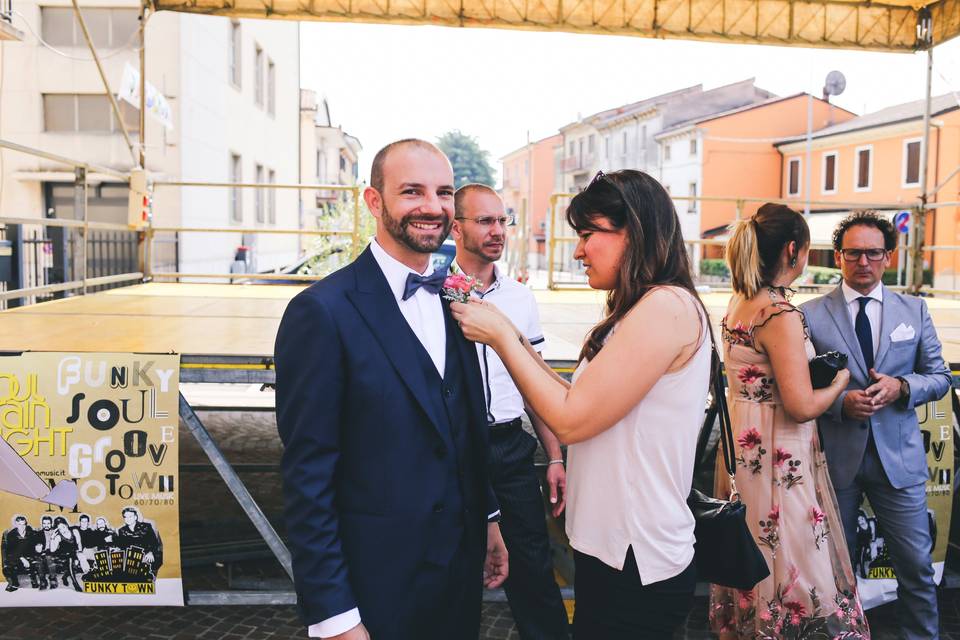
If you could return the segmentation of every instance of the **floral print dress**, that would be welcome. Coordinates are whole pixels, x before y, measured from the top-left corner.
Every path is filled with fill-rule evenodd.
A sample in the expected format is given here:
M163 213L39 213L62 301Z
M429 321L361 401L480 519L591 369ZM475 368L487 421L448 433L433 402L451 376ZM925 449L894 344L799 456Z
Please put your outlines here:
M785 413L768 356L756 348L752 333L778 314L802 311L787 302L775 302L760 313L751 327L722 325L730 411L734 438L737 444L735 480L747 513L748 525L769 565L772 575L747 592L712 584L709 615L712 629L719 634L741 638L773 638L806 639L869 638L869 630L858 597L834 493L817 433L816 422L796 423ZM715 496L729 496L729 480L719 459ZM808 359L816 355L810 340L804 340Z

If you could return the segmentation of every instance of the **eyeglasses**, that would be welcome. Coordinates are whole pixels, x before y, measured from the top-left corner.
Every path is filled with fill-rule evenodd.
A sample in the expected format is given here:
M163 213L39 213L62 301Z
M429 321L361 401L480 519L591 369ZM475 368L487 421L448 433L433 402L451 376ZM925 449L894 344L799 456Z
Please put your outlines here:
M515 221L515 216L511 215L498 217L492 216L482 216L473 218L462 216L455 217L458 220L467 220L473 222L482 228L487 229L497 223L504 227L513 225Z
M846 262L859 262L860 258L865 255L869 261L875 262L883 260L888 253L886 249L880 248L871 248L867 249L843 249L839 251Z

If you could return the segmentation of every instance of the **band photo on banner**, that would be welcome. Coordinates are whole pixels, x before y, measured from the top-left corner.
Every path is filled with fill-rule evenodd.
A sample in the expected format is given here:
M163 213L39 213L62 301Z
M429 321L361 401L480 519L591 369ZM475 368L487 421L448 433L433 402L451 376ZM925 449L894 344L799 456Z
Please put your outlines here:
M927 513L932 543L931 551L936 584L942 581L950 532L953 491L954 452L953 445L953 413L950 393L942 399L922 405L916 409L927 459L928 477L926 485ZM864 608L870 608L897 599L897 581L891 558L885 544L882 528L865 498L857 519L856 545L853 551L854 569L858 582L858 589Z
M0 584L0 606L74 606L183 605L179 542L178 459L178 411L179 357L174 355L100 353L28 353L0 358L0 524L2 528L2 580Z

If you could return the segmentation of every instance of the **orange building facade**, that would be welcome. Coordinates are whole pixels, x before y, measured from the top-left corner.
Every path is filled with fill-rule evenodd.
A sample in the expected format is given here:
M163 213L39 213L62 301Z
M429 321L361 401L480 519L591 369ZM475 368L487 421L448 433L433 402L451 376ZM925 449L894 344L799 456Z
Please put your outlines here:
M809 103L813 108L813 131L854 118L855 114L807 94L799 94L719 116L697 124L703 141L703 195L719 197L771 199L780 198L782 157L773 144L774 139L806 133ZM701 232L728 225L737 217L736 203L708 202L702 203ZM743 203L741 215L745 217L752 215L761 203Z
M501 192L507 211L515 216L517 223L510 231L510 242L514 243L525 238L529 266L533 268L544 268L546 260L546 240L551 194L555 191L554 182L556 171L556 150L562 143L562 135L554 135L526 145L501 158L503 186Z
M804 197L803 186L808 171L812 179L811 198L828 204L811 207L824 212L811 215L811 228L816 228L821 217L834 223L849 211L858 207L846 203L862 203L863 208L878 209L891 216L902 210L909 210L917 204L920 193L920 155L923 133L923 101L915 101L868 114L816 132L812 140L810 169L806 165L806 141L798 136L776 144L781 158L779 189L781 198L797 200L797 208L802 209ZM928 191L940 187L929 199L930 204L960 201L960 123L960 106L952 95L933 98L927 177ZM927 214L925 240L926 245L960 246L959 208L954 205L934 209ZM938 251L925 255L925 268L931 269L933 288L960 289L960 251Z
M786 97L776 98L678 124L656 136L660 149L660 180L674 197L730 198L730 201L675 201L686 239L725 237L729 224L739 216L748 217L756 211L761 202L741 202L738 209L737 199L774 199L780 196L782 158L773 143L788 136L807 132L808 110L812 110L812 130L816 130L854 118L854 114L820 99L802 93ZM711 246L702 251L694 249L691 254L696 263L701 258L720 258L723 247Z

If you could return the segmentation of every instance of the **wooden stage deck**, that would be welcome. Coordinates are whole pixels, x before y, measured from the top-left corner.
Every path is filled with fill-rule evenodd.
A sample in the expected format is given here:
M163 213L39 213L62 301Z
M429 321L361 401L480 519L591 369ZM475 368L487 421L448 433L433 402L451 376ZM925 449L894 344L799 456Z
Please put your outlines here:
M242 357L271 358L277 326L288 301L301 290L302 286L268 285L148 283L23 307L0 312L0 351L40 350L44 351L171 352L200 357ZM587 290L535 291L547 342L545 355L548 360L567 361L576 359L585 334L602 315L604 297L603 293ZM927 302L944 346L944 357L951 363L960 363L960 301L928 297ZM715 322L720 322L730 294L710 293L703 297ZM794 302L801 302L813 296L798 295Z

